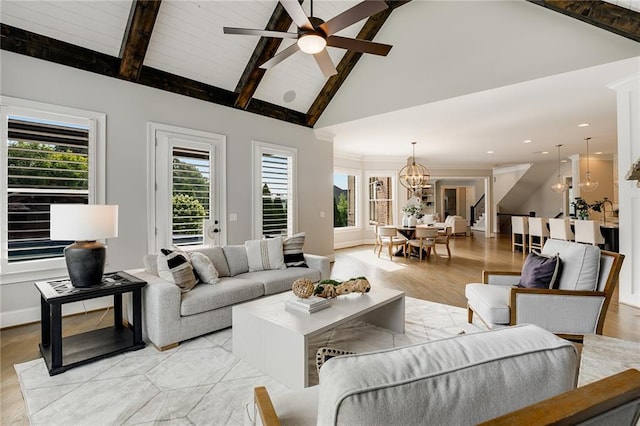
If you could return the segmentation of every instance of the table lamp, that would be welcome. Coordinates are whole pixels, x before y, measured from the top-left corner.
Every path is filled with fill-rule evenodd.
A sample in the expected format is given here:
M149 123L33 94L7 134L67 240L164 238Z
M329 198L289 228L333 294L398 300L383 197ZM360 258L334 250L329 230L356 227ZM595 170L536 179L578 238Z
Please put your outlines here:
M71 283L75 287L89 287L101 284L106 258L106 246L97 240L101 239L117 237L118 233L118 205L72 204L51 204L50 209L50 239L59 241L74 240L75 242L64 249L64 255Z

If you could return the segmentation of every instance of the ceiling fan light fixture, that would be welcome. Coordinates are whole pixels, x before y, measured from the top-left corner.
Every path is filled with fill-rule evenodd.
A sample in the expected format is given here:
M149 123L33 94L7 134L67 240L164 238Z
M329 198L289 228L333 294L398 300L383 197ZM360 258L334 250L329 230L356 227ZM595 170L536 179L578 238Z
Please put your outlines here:
M315 34L306 34L299 37L297 41L298 46L302 52L309 54L316 54L321 52L325 48L327 43L325 38L319 35Z

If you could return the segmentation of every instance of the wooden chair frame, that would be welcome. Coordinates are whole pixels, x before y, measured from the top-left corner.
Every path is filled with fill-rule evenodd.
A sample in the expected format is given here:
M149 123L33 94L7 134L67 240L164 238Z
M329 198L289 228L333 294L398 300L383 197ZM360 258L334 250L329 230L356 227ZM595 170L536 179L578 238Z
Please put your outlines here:
M510 306L510 320L509 325L515 325L517 316L517 294L535 294L562 295L582 297L593 297L595 296L604 297L604 301L598 319L596 326L596 334L602 334L604 324L607 311L613 294L619 279L620 270L624 259L624 255L603 250L600 255L613 257L612 265L603 291L583 291L551 289L545 289L523 288L511 287ZM482 284L487 284L490 276L519 276L521 271L483 271L482 280ZM563 338L581 342L584 336L576 334L557 334ZM468 305L468 322L472 324L473 318L473 310ZM489 325L479 316L477 317L488 327Z

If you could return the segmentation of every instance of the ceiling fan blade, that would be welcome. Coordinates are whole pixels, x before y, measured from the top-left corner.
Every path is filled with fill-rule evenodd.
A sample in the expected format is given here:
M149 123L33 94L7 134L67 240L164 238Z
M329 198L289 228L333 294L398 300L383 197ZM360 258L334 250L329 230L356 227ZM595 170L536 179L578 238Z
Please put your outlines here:
M280 2L289 15L292 19L295 24L300 28L311 30L313 29L313 27L302 7L297 0L280 0Z
M320 27L328 37L343 29L352 25L361 20L384 10L388 7L385 1L381 0L366 0L327 21L320 26Z
M355 51L383 56L387 55L393 46L372 41L336 36L331 36L326 39L328 46L341 48Z
M268 37L281 38L285 38L298 39L298 33L283 32L277 31L264 30L252 29L241 28L227 27L223 27L224 34L232 34L247 35Z
M297 43L295 43L290 46L279 53L261 65L260 64L260 68L265 69L269 69L275 66L289 57L300 50Z
M318 53L313 55L317 63L325 77L330 77L338 73L326 49L324 49Z

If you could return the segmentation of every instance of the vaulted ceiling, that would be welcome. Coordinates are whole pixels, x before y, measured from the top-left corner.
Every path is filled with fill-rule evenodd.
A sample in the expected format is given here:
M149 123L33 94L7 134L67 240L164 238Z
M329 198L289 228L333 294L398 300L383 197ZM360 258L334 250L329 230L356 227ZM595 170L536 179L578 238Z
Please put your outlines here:
M278 119L314 128L334 99L339 98L331 116L324 120L323 127L339 124L338 115L351 115L353 120L367 118L353 111L367 102L367 89L372 93L402 79L404 69L395 69L393 74L367 78L373 68L383 69L384 61L393 61L394 49L387 58L366 55L366 65L356 66L364 57L359 52L328 48L339 74L329 78L324 77L310 55L296 54L267 72L258 66L291 44L294 40L223 34L223 26L258 28L295 32L295 25L277 0L225 1L216 0L200 1L156 0L66 1L54 0L32 1L3 0L0 4L1 46L4 50L58 63ZM413 39L393 48L407 50L423 43L446 45L451 40L468 38L461 18L458 29L456 20L446 23L451 32L434 35L418 24L425 18L438 19L425 14L425 0L385 0L389 8L344 30L339 35L393 44L395 38L391 34L409 33ZM575 22L579 20L636 43L640 42L640 14L633 0L594 1L526 0L531 4L542 6L562 19ZM357 4L360 0L314 0L314 15L328 19ZM421 101L395 105L389 96L389 109L371 109L370 116L419 105ZM345 103L343 86L347 82L360 89L347 93L359 93L358 99ZM405 24L413 13L417 23ZM300 2L308 13L309 0ZM452 59L459 52L447 51L447 55ZM480 1L469 1L469 5L478 5ZM480 24L483 17L474 18ZM416 55L425 54L416 49Z

